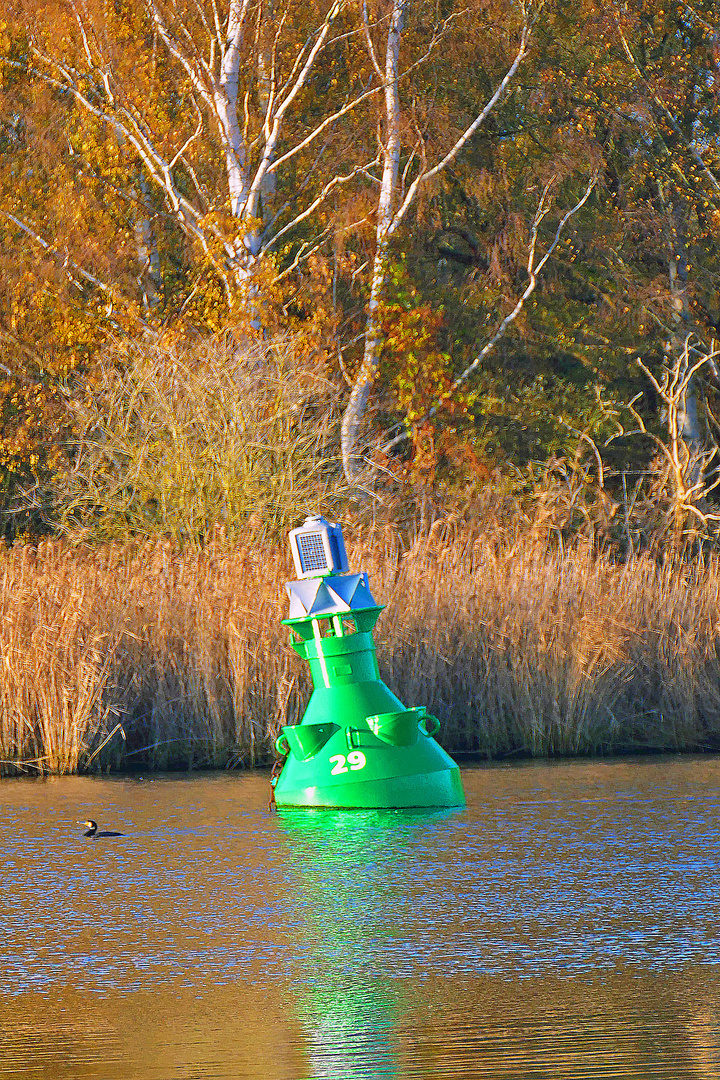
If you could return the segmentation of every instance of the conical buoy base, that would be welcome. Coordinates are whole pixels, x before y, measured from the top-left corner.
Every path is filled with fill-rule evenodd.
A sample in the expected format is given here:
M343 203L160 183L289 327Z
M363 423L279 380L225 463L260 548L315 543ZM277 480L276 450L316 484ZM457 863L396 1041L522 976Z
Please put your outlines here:
M465 806L458 766L433 738L441 724L422 707L407 708L380 679L371 631L382 608L374 606L354 607L343 614L309 614L285 620L297 637L292 646L309 663L315 688L301 724L284 727L276 742L277 752L288 755L273 790L277 807L372 808L448 808ZM354 598L367 587L363 577L348 575L349 583L337 578L326 579L325 590L332 588L340 597L352 587ZM291 585L299 607L326 602L317 583L313 582L314 593L304 581L303 590Z

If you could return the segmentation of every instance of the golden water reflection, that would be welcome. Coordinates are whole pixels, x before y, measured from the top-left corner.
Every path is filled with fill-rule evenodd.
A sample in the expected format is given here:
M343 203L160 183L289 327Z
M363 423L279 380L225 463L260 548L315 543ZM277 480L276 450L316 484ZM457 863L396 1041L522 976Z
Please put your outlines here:
M357 1080L494 1077L500 1080L620 1077L630 1080L720 1077L717 994L714 988L703 1001L687 1002L688 982L642 984L617 976L608 984L562 985L549 980L541 985L512 986L490 980L396 987L385 1007L363 991L339 1014L337 998L312 1015L301 1005L301 1022L285 1010L289 1001L270 994L255 997L239 988L133 996L113 992L95 1001L71 990L53 997L26 995L0 1007L0 1076L61 1080L136 1080L177 1077L301 1080ZM648 1009L658 990L663 1001Z

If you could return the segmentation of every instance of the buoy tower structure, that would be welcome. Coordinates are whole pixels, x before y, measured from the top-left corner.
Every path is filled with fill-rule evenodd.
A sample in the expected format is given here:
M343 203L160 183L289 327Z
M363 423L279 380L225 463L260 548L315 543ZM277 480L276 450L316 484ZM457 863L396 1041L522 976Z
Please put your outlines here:
M441 723L422 706L406 707L380 679L372 632L383 608L371 596L367 573L350 573L341 527L315 515L288 534L298 580L286 583L290 604L289 617L282 622L292 631L292 647L310 666L314 689L301 723L282 727L274 747L286 759L274 783L274 802L279 807L356 808L462 807L465 802L458 766L435 739Z

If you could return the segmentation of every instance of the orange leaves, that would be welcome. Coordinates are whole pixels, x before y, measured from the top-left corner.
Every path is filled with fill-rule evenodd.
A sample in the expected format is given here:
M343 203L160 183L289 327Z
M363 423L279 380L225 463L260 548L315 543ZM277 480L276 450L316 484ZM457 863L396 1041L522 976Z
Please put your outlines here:
M391 269L392 284L389 299L383 303L381 311L382 327L384 335L384 358L390 374L391 384L398 406L412 426L420 425L432 407L444 401L452 382L452 364L450 355L439 347L439 340L444 329L445 321L443 311L423 302L416 288L409 279L402 263L395 263ZM461 403L454 401L447 404L451 411L462 407Z

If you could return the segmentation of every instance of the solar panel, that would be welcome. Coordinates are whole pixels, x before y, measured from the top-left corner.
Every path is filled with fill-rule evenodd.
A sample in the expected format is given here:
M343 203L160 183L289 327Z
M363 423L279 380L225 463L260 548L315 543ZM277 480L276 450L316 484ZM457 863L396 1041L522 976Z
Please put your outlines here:
M297 540L303 573L318 570L324 570L328 568L328 564L322 532L301 533L297 536Z

